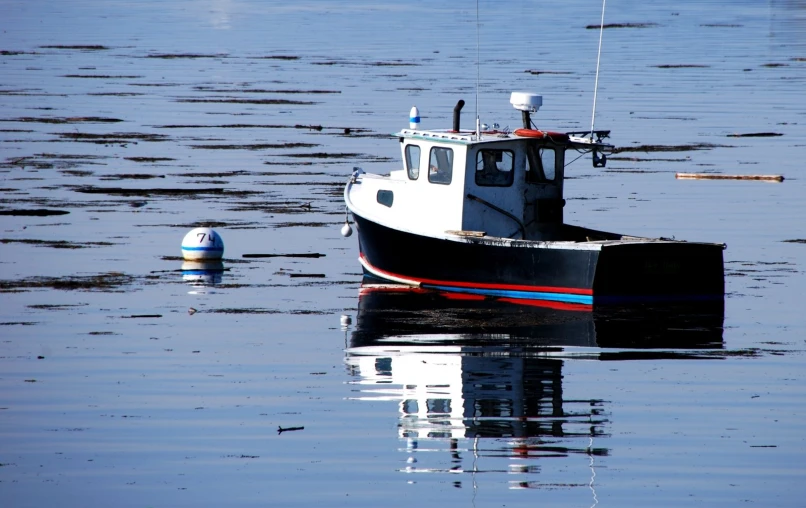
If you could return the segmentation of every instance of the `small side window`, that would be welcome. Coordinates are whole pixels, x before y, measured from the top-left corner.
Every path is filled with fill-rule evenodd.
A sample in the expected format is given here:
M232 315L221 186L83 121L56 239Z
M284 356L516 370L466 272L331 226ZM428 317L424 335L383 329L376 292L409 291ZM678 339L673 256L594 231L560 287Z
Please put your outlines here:
M512 185L514 177L514 155L512 151L506 150L497 150L486 149L477 151L477 160L475 178L476 184L482 186L508 186Z
M432 183L442 184L446 185L451 183L452 177L453 155L453 150L448 148L435 147L430 150L428 180Z
M405 148L405 158L408 177L412 180L417 180L419 176L420 164L420 157L421 151L419 146L415 145L407 145Z
M554 149L542 146L535 142L528 145L527 150L527 164L526 181L533 183L553 182L556 177L556 153Z
M378 203L391 208L393 204L394 196L392 191L388 190L378 190L376 197Z
M555 149L545 147L540 149L540 156L543 168L544 175L546 180L553 181L555 178L555 172L556 168L555 163Z

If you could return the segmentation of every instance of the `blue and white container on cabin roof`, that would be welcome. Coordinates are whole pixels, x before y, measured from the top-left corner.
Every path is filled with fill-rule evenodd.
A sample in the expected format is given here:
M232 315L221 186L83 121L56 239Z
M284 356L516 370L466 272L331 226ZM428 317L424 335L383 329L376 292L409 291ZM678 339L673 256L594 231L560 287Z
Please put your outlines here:
M420 122L420 116L418 108L415 106L413 106L410 111L410 129L415 130L419 128Z

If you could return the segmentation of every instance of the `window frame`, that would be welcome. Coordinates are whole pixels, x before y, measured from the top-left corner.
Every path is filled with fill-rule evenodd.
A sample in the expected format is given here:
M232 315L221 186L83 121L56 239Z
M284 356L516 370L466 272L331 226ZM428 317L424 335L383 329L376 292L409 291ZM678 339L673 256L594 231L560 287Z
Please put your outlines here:
M452 181L452 177L454 160L454 151L450 148L438 146L433 146L429 152L429 163L428 180L430 183L442 185L450 185ZM447 177L439 176L447 174ZM445 160L440 161L444 156ZM432 164L433 161L437 164Z
M404 152L406 167L406 171L409 179L416 181L419 177L420 171L422 150L420 146L416 144L408 143L404 147ZM412 168L412 158L409 149L413 148L417 150L416 164L416 168ZM416 170L416 173L415 173L411 170Z
M515 165L515 154L513 150L507 149L481 148L476 151L476 160L475 181L476 185L486 187L510 187L514 183ZM485 167L485 154L501 154L503 163L503 155L508 153L511 167L507 170L503 170L499 168L498 156L496 156L494 163L495 168L493 173ZM497 182L497 180L500 175L506 175L506 181ZM487 175L492 176L496 180L488 180Z

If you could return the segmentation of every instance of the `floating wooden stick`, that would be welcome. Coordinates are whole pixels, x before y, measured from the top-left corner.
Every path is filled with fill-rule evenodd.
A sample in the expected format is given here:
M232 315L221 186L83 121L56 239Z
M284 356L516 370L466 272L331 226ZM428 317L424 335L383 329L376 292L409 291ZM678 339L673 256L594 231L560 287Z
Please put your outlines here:
M243 254L242 257L245 258L263 258L280 257L303 258L315 258L324 257L326 254L316 253L292 253L290 254Z
M676 179L718 179L741 180L750 180L771 181L780 182L784 181L784 177L781 175L729 175L705 173L676 173Z
M294 427L290 427L284 428L280 426L278 426L278 434L289 431L295 431L304 430L304 426Z

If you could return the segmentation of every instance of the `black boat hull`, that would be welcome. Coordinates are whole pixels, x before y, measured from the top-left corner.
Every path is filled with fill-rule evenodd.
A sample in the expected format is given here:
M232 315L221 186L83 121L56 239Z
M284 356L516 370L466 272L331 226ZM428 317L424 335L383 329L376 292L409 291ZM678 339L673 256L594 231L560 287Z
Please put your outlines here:
M532 242L497 242L482 238L443 239L419 235L384 226L354 213L362 264L366 275L389 281L446 291L520 300L541 300L569 306L642 301L684 301L718 299L724 298L724 271L721 245L680 242L612 242L608 245L584 248L570 241L568 248L542 247Z

